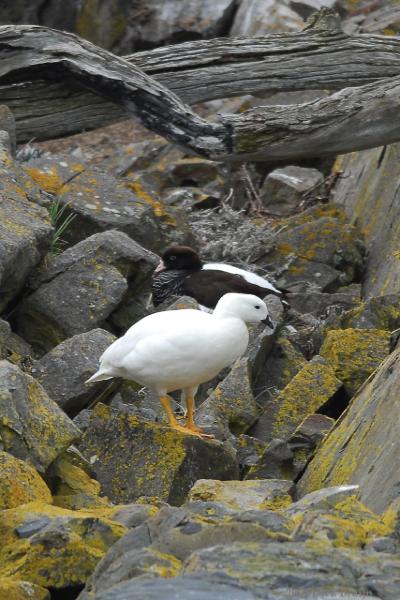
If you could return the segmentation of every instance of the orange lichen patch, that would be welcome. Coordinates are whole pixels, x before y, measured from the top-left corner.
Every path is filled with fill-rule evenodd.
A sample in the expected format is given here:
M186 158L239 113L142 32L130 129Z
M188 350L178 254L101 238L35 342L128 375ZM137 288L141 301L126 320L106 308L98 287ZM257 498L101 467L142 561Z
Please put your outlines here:
M165 205L159 201L155 199L147 192L143 188L139 181L134 182L129 182L126 184L128 188L132 190L139 198L141 200L152 207L154 215L157 217L163 217L166 223L172 226L176 226L176 220L170 215L166 209Z
M61 177L57 171L56 167L49 167L45 169L36 168L32 167L27 167L26 171L42 190L52 194L57 194L63 186L63 181Z
M39 500L50 503L51 501L51 493L44 481L32 466L17 458L5 452L0 451L0 510L12 508L32 501Z

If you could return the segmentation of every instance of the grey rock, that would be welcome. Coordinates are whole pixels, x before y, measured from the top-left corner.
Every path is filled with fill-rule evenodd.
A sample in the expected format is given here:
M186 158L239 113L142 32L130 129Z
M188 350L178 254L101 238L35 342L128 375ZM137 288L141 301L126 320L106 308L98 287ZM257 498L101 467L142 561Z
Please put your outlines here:
M400 327L400 302L398 294L390 294L366 299L362 304L344 312L339 315L332 314L326 321L326 325L332 328L378 329L384 329L392 331Z
M49 248L53 229L50 223L47 211L31 202L25 190L24 181L15 180L13 169L8 163L12 160L4 149L0 154L0 289L0 313L4 310L10 301L14 299L21 290L34 267L38 264Z
M298 209L308 193L317 196L321 191L324 179L322 173L316 169L293 166L288 166L282 168L276 169L268 174L260 190L260 197L263 204L267 209L271 213L282 216L290 215Z
M158 579L151 581L139 582L132 580L108 590L97 593L92 600L125 600L128 598L131 600L158 600L161 598L164 600L183 600L187 598L189 589L191 600L224 600L228 597L232 600L256 600L257 597L247 590L239 587L235 584L221 583L188 576L184 577L176 577L170 580Z
M92 413L90 423L84 434L79 447L86 458L91 462L96 478L101 484L103 493L116 503L132 502L142 496L151 497L155 496L172 504L181 504L194 482L198 479L212 476L227 479L235 478L238 473L237 463L233 452L217 441L210 441L193 436L184 434L152 422L143 421L134 416L113 410L103 405L97 405Z
M335 8L338 3L337 0L291 0L290 3L291 8L304 19L306 19L314 12L323 8Z
M153 516L156 510L154 506L145 504L128 504L130 505L123 506L112 514L112 519L131 529L132 529L141 525L151 517Z
M69 337L89 331L98 326L105 326L111 313L120 306L126 295L133 297L144 292L157 258L123 233L116 231L110 231L92 236L56 257L49 267L35 278L34 286L38 288L20 304L16 313L17 331L41 352L46 352Z
M310 314L319 318L323 318L332 314L336 315L356 307L360 302L359 293L349 294L342 292L330 293L326 293L314 291L307 292L290 294L287 299L292 309L304 314Z
M248 467L256 464L262 454L265 447L265 444L261 442L258 439L245 434L240 434L232 442L236 450L237 459L240 467Z
M81 436L80 431L57 405L49 398L44 390L37 381L27 374L23 373L17 366L3 360L0 364L0 444L1 448L17 457L30 463L42 472L75 440Z
M355 598L371 591L386 600L397 600L395 587L398 583L399 556L379 553L364 555L357 551L340 550L329 545L312 549L301 543L273 543L248 544L235 543L228 546L220 545L194 552L185 563L184 575L195 575L204 579L222 579L242 586L263 598L285 600L293 598L293 591L296 591L296 598L308 599L315 598Z
M399 473L396 467L396 457L399 451L399 442L400 438L398 428L400 421L398 397L398 380L400 372L400 349L396 349L381 365L374 376L365 382L353 399L347 411L319 447L315 456L308 466L299 483L299 494L303 496L319 488L342 484L349 485L354 484L360 486L359 499L375 512L382 512L397 498L400 484Z
M135 28L129 28L124 36L131 41L132 47L141 47L144 43L148 48L149 44L157 46L167 43L175 43L191 39L211 38L225 33L236 5L235 0L218 0L213 2L209 0L189 0L183 4L176 0L168 0L161 5L157 0L151 0L130 11L131 19L135 19Z
M273 439L268 445L256 464L251 468L246 476L246 479L282 479L293 480L295 475L294 468L294 455L288 443L288 442L277 439Z
M285 31L296 31L303 28L304 24L302 18L291 9L289 0L245 0L240 3L240 7L236 14L235 19L230 31L230 36L260 36L269 33L273 33Z
M32 374L41 384L51 398L68 414L72 415L88 405L92 399L101 395L104 400L104 389L110 386L110 382L100 382L92 386L85 385L85 381L97 370L100 356L115 339L114 335L102 329L96 329L85 333L73 336L57 346L38 361L33 363Z

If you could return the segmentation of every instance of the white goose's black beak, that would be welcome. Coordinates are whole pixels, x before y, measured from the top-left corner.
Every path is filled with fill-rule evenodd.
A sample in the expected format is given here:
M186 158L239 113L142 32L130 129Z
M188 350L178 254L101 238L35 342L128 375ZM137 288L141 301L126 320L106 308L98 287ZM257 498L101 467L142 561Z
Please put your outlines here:
M261 321L262 323L266 325L272 329L274 328L273 322L272 321L269 315L265 318L265 319Z

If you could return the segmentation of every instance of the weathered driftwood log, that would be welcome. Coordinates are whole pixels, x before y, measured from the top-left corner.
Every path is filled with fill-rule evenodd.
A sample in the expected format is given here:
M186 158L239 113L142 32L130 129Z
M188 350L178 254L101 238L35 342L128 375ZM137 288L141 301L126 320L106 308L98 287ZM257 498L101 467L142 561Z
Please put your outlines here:
M189 104L246 93L289 91L309 89L323 89L336 90L344 87L361 85L382 78L400 75L400 39L383 36L348 36L342 32L338 19L330 10L317 13L305 30L297 33L279 34L253 39L218 39L186 43L134 54L125 58L177 94L182 101ZM126 117L126 110L120 105L109 102L106 98L85 89L73 81L41 81L36 74L33 81L33 69L19 77L22 82L0 86L0 101L10 107L17 120L19 142L34 138L38 140L70 134L98 127ZM15 36L13 47L18 51L18 27L0 31L0 42L5 41L12 30ZM38 38L38 49L44 34L48 40L49 30L30 28ZM1 44L0 60L7 54L7 45ZM76 38L58 37L66 43ZM54 31L53 36L63 35Z
M168 89L134 65L71 34L34 26L5 26L0 29L0 83L6 84L43 78L66 82L72 81L120 105L128 115L139 119L146 127L193 152L215 160L266 160L289 159L317 155L332 155L400 140L400 76L359 87L345 89L327 98L301 105L260 107L239 115L222 116L219 123L211 123L201 118Z

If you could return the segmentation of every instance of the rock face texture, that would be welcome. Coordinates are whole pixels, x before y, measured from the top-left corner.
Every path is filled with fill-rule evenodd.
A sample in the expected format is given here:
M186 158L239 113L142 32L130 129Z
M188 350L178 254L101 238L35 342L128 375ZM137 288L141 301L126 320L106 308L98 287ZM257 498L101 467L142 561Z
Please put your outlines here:
M299 483L299 492L303 494L325 486L351 483L360 485L360 499L375 511L381 512L387 508L391 502L397 499L400 482L396 461L399 450L399 436L397 431L399 420L399 405L397 401L398 379L400 372L400 349L398 349L385 360L373 378L369 379L355 396L346 412L324 442Z
M339 157L335 165L335 170L341 173L335 189L335 201L342 205L352 221L357 223L364 233L368 252L363 288L366 297L400 292L400 261L397 255L400 226L398 207L400 192L398 188L400 144L394 144L383 147Z

